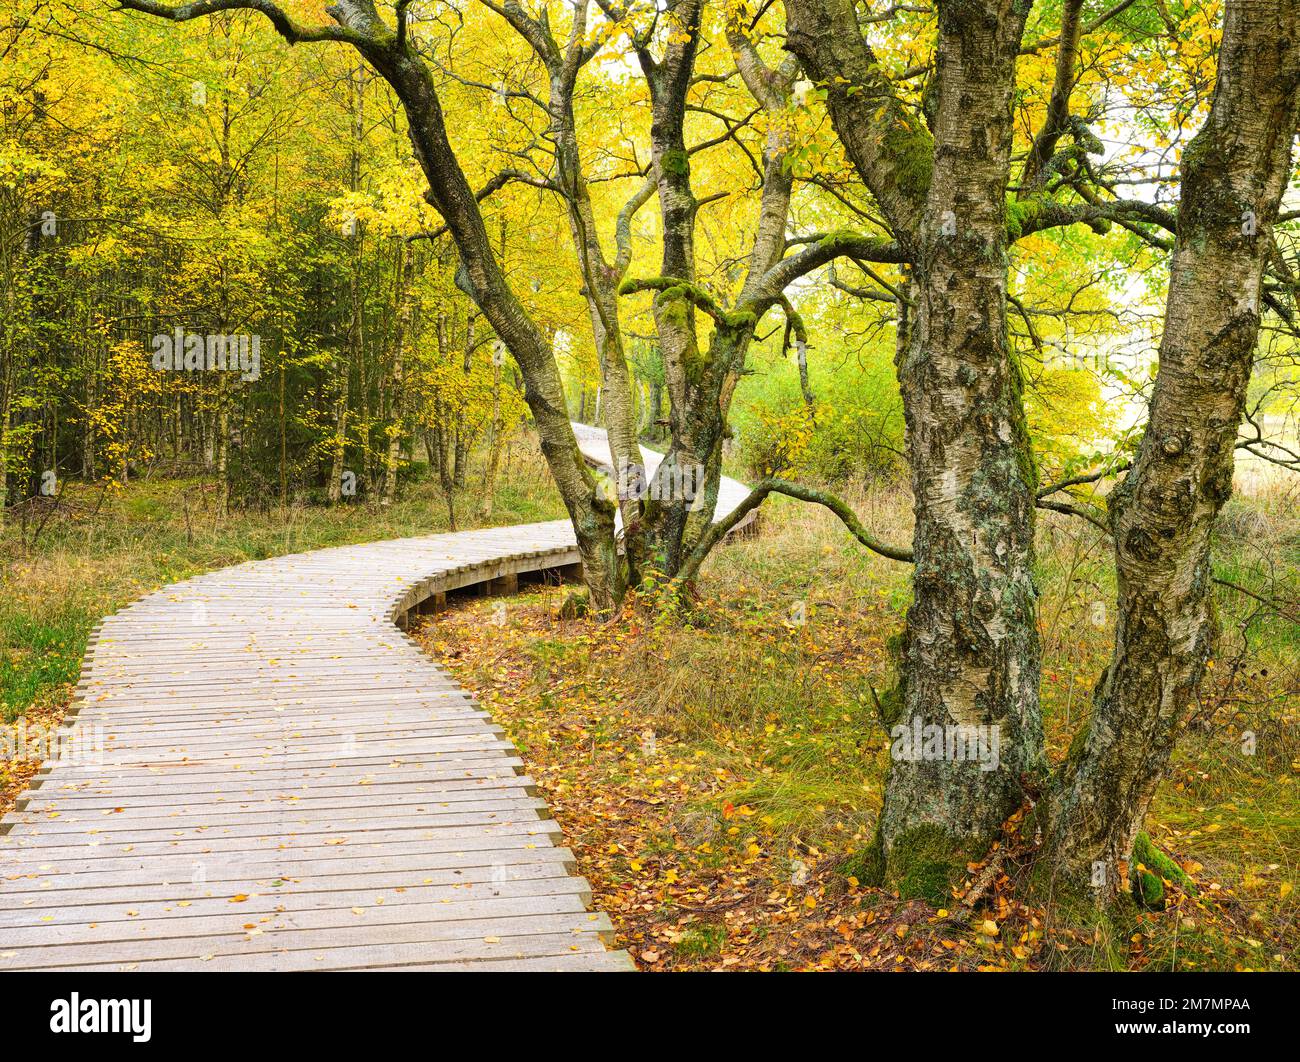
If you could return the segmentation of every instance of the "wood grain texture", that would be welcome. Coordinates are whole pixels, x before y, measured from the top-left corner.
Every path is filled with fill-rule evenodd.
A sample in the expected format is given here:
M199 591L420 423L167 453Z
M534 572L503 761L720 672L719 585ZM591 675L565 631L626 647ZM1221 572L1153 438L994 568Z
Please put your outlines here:
M281 970L412 969L625 970L634 968L625 952L608 950L609 920L586 909L591 895L513 746L474 700L397 628L412 608L445 591L526 573L565 569L580 560L567 520L332 548L235 566L160 589L103 621L91 640L66 728L77 754L50 759L0 827L0 970ZM603 432L580 428L584 456L595 465L609 463ZM720 492L719 512L745 497L745 488L728 479Z

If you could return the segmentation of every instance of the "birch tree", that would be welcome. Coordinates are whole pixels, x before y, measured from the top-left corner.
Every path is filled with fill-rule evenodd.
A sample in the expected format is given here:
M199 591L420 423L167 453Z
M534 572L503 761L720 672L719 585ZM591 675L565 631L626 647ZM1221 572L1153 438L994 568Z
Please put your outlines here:
M1157 376L1143 438L1133 468L1109 497L1108 516L1119 579L1114 654L1095 691L1091 718L1075 742L1050 798L1043 879L1070 898L1093 892L1106 904L1128 893L1134 845L1157 784L1165 775L1176 742L1198 705L1198 689L1216 642L1210 545L1216 520L1232 490L1234 462L1261 321L1265 270L1276 251L1272 231L1292 170L1292 149L1300 114L1300 8L1294 0L1227 0L1212 111L1183 156L1180 206Z
M1045 843L1038 878L1049 890L1107 905L1129 893L1132 855L1143 817L1189 714L1214 640L1209 544L1214 521L1228 495L1265 291L1262 271L1275 258L1270 232L1288 176L1297 116L1295 0L1229 0L1210 117L1183 157L1182 201L1176 213L1149 202L1116 198L1085 162L1091 135L1070 111L1080 38L1130 6L1122 2L1085 25L1079 0L1065 0L1057 37L1027 45L1021 40L1029 3L939 3L934 66L922 108L912 108L872 51L851 0L787 0L788 45L826 92L829 113L846 153L902 246L911 277L898 357L916 516L914 596L899 654L900 681L881 704L886 723L999 727L1002 764L990 774L952 757L892 762L872 867L887 884L942 899L969 859L981 859L1011 813L1047 797L1027 821ZM1040 718L1032 521L1035 506L1078 512L1050 499L1062 485L1040 486L1024 423L1019 371L1007 343L1006 251L1016 239L1046 228L1083 222L1103 231L1110 220L1163 249L1162 229L1176 237L1157 380L1137 459L1110 499L1108 519L1120 578L1114 659L1098 685L1092 717L1056 776L1047 775ZM1051 45L1058 55L1044 123L1033 135L1016 184L1010 183L1011 112L1017 56Z

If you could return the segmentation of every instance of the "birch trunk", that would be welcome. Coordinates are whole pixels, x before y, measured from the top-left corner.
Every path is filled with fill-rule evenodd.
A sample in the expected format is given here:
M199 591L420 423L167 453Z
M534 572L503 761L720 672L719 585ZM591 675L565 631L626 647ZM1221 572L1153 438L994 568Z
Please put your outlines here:
M495 491L499 472L504 441L504 423L502 415L501 393L502 379L501 366L493 365L491 444L484 476L483 495L478 515L484 519L490 518L493 512Z
M461 258L456 283L472 298L508 349L523 373L526 399L540 438L541 447L575 529L592 606L599 614L612 610L623 595L623 584L614 535L614 505L606 498L583 461L572 430L558 366L550 345L510 288L494 254L478 204L448 140L443 114L429 68L411 50L396 45L368 5L355 5L343 17L377 34L357 47L392 86L406 111L414 152L430 184L428 197L445 219Z
M1228 0L1211 114L1184 154L1181 201L1158 371L1146 427L1134 467L1108 500L1118 577L1118 611L1112 660L1096 688L1091 721L1077 739L1050 802L1045 854L1039 871L1049 890L1072 896L1093 894L1105 906L1130 891L1130 860L1139 829L1180 735L1197 706L1197 690L1216 639L1209 543L1218 514L1231 493L1236 437L1242 419L1260 321L1262 275L1272 243L1271 232L1288 179L1300 97L1300 21L1296 0Z
M881 706L896 752L889 771L871 873L904 893L943 900L968 860L980 858L1006 819L1024 800L1024 781L1044 771L1038 691L1039 665L1033 561L1034 474L1021 405L1019 375L1009 348L1006 317L1007 261L1005 198L1009 172L1016 61L1030 4L1022 0L940 0L932 136L908 112L857 25L854 6L846 0L787 0L791 47L811 76L826 85L831 118L846 152L888 219L912 266L908 292L913 304L900 321L898 366L915 513L913 598L899 652L899 682ZM998 755L970 758L909 748L899 727L911 732L981 734Z

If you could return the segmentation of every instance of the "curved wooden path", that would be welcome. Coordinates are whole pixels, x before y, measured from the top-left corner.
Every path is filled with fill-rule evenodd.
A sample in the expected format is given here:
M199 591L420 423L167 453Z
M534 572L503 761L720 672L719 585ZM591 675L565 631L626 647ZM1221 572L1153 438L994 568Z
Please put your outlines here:
M558 521L335 548L238 565L161 589L104 620L90 642L69 724L70 735L103 755L51 760L0 827L0 970L616 970L633 968L628 955L605 947L613 931L606 915L588 912L590 893L511 744L474 700L397 629L411 611L467 585L508 593L521 578L571 571L580 562L569 523ZM592 463L609 464L603 433L584 427L579 444ZM720 492L718 512L730 511L746 491L728 479Z

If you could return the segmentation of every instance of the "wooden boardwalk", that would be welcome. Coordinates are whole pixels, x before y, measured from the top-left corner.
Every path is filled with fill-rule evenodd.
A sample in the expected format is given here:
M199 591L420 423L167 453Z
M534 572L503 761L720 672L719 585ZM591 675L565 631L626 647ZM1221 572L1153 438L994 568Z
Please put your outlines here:
M579 560L570 524L559 521L334 548L240 565L161 589L104 620L91 641L68 724L78 755L51 759L0 829L0 970L616 970L633 968L627 953L606 949L613 930L606 915L589 912L590 893L511 744L473 699L397 628L411 610L459 587L482 584L508 592L519 577L571 568ZM586 429L581 445L592 461L608 461L603 439ZM743 487L726 480L719 513L743 496Z

